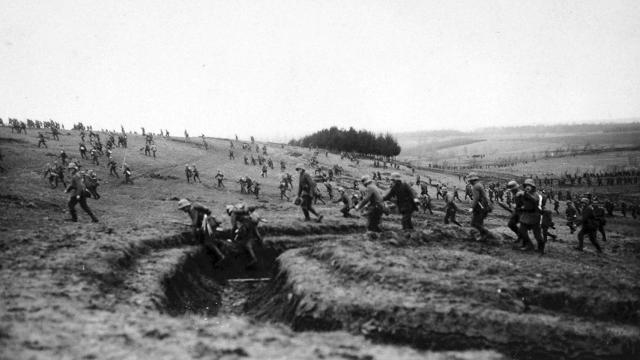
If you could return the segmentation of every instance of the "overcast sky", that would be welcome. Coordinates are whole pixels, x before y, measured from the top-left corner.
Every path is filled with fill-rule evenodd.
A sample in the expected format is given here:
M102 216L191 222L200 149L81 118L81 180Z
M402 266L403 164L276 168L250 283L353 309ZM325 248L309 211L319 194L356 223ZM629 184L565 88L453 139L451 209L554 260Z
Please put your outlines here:
M169 129L175 136L187 129L194 135L255 137L274 139L289 138L331 126L364 128L381 133L443 128L462 129L513 124L542 124L636 117L640 116L640 1L511 1L373 1L250 0L202 1L12 1L0 0L0 117L55 119L68 125L78 121L112 129L144 126L150 130Z

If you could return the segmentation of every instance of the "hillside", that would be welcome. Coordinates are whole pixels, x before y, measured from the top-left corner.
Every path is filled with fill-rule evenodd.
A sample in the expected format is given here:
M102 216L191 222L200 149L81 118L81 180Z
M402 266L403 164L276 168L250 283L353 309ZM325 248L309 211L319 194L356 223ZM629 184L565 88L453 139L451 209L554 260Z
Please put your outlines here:
M101 180L100 199L87 202L100 221L94 225L80 208L78 223L66 222L68 197L60 186L52 189L42 175L46 164L54 161L61 149L77 160L79 132L65 130L58 141L48 140L48 148L37 148L37 131L22 135L0 127L1 231L0 358L217 358L376 359L629 358L640 354L639 221L617 215L608 219L605 255L597 256L587 244L585 252L574 251L575 237L564 225L564 216L556 217L558 240L549 243L545 256L513 249L513 236L505 225L510 213L497 207L486 222L496 239L486 243L477 242L469 225L468 201L459 203L461 228L442 224L444 202L433 197L433 214L421 211L414 215L415 231L402 232L399 213L384 216L382 235L365 233L365 218L342 218L339 205L328 201L326 188L319 185L327 204L315 206L324 217L323 222L304 222L299 208L292 201L280 200L280 160L294 177L294 196L297 190L296 163L309 163L312 153L306 149L266 144L276 168L261 178L259 166L244 165L243 155L257 155L254 144L249 151L234 141L234 159L229 159L229 139L208 139L208 151L196 139L156 138L157 158L143 155L144 138L129 134L129 149L117 148L113 152L120 172L124 160L133 170L133 185L109 175L104 156L97 167L88 160L78 160L84 169L94 169ZM268 221L259 225L265 241L256 248L260 261L257 269L244 269L248 259L239 244L226 241L232 234L224 206L241 202L260 207L257 212ZM222 223L217 242L228 258L216 268L213 254L191 236L187 215L176 208L181 197L205 204ZM345 170L333 184L351 187L362 176L379 170L386 179L392 170L375 168L369 160L353 162L336 154L319 155L317 161L324 170L338 164ZM263 184L259 196L241 193L237 179L247 175ZM455 175L418 171L424 179L459 187L463 185ZM202 183L187 183L184 172L185 165L197 165ZM219 168L226 176L225 189L217 188L213 179ZM398 170L406 181L413 181L415 175L404 165Z

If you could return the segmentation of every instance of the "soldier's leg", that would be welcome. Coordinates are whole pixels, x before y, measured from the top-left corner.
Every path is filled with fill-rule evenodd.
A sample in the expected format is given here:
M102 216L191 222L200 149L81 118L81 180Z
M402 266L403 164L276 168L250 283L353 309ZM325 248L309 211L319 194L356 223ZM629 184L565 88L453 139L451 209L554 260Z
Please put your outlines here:
M77 205L77 200L75 196L71 196L68 202L68 206L72 222L73 221L77 221L77 215L75 207L76 203Z
M413 229L412 220L411 221L412 213L409 211L402 214L402 218L401 222L403 230L409 230Z
M598 230L588 231L587 236L588 236L590 241L594 246L599 253L602 253L602 250L597 240L597 231Z
M604 227L604 225L599 225L598 228L598 233L599 231L602 235L604 243L605 242L607 241L605 232Z
M510 229L515 233L517 237L516 241L517 243L520 239L520 235L518 225L519 218L518 214L514 213L513 213L510 218L508 224L509 229Z
M457 222L455 218L456 216L456 210L452 210L451 221L452 223L456 224L456 225L461 227L462 225L458 222Z
M451 213L448 209L445 213L444 220L444 224L449 224L449 218L451 217Z
M578 244L576 248L576 249L580 250L584 250L583 249L584 244L583 244L585 232L584 228L581 228L577 235L578 240Z
M95 216L90 209L87 204L86 200L87 199L83 196L82 195L79 201L81 207L91 218L93 222L98 222L98 220Z
M534 224L532 227L533 234L536 240L537 244L538 250L541 254L544 253L545 246L546 242L546 238L544 240L541 234L541 229L540 224Z

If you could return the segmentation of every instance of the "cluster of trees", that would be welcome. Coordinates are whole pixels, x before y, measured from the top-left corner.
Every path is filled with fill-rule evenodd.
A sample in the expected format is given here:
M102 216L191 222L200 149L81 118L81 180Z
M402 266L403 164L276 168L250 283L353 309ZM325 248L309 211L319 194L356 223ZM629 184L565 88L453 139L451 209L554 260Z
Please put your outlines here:
M356 131L352 126L348 130L336 128L335 126L328 129L324 129L304 137L299 140L290 140L289 145L306 147L315 146L337 152L354 152L365 156L380 155L378 156L392 157L396 156L400 153L401 149L394 137L388 133L384 135L380 134L376 136L373 132L362 130Z

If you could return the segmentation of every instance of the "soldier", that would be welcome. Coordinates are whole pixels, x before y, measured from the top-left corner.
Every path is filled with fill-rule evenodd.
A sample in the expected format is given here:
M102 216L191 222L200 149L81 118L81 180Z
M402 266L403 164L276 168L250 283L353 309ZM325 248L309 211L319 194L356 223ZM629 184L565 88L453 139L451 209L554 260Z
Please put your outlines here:
M255 181L253 185L253 191L256 197L256 199L259 199L259 195L261 187L260 183L257 181Z
M246 177L245 179L246 185L246 190L249 194L253 193L253 181L250 177Z
M254 268L257 264L257 258L253 248L257 241L261 243L263 240L257 228L259 221L265 221L255 213L255 207L248 207L244 204L239 204L235 206L229 205L226 208L227 214L231 217L232 231L234 237L233 241L240 244L248 254L250 258L250 262L245 267L249 269Z
M530 230L532 231L537 243L540 254L544 254L545 242L542 237L540 224L541 220L540 214L542 210L541 204L542 200L541 196L537 193L535 184L533 179L526 179L524 182L524 194L522 198L522 210L520 214L520 234L524 242L524 246L520 250L529 250L533 248L528 232Z
M38 146L40 149L41 145L44 145L45 148L49 148L48 147L45 140L44 135L41 133L39 133L38 136L39 141L38 142Z
M117 172L117 164L114 160L113 158L109 158L108 164L107 164L110 170L109 175L115 175L118 179L119 177L119 176Z
M430 195L428 193L426 194L420 194L418 198L420 205L425 213L428 210L432 216L433 214L432 207L431 203L432 203Z
M241 188L241 190L240 188L241 193L246 193L246 181L245 177L240 177L237 182L240 184Z
M197 181L201 183L201 181L199 177L199 173L197 169L195 164L193 164L192 167L192 174L193 182L196 183L196 179L197 177Z
M90 151L91 158L94 165L99 166L99 162L98 153L93 147Z
M613 202L608 199L606 200L605 201L604 206L606 210L608 216L613 216L614 206Z
M601 206L595 203L592 203L593 213L596 220L597 226L597 231L601 233L603 238L604 243L605 242L607 241L605 232L604 227L606 224L605 213L605 209Z
M192 173L192 172L188 164L186 164L185 167L185 173L187 180L187 181L189 184L191 179Z
M575 222L577 218L577 210L574 205L572 201L568 200L566 203L567 205L567 209L566 207L565 213L567 221L567 225L570 229L570 233L573 234L574 233L576 229Z
M556 198L553 199L554 206L554 210L558 215L560 214L559 211L559 207L560 203L558 199Z
M223 175L220 169L219 170L218 168L217 173L214 178L217 180L217 187L219 188L223 188L225 187L223 183L224 177L224 173Z
M449 221L458 226L461 226L461 224L457 222L455 218L458 208L454 201L455 198L453 194L448 194L447 187L443 186L441 190L445 201L445 211L444 224L449 224Z
M267 174L268 168L266 164L262 166L261 177L267 177Z
M340 211L343 215L343 217L348 218L353 217L349 212L352 206L351 200L349 198L346 193L344 188L338 186L338 190L339 196L335 201L334 199L333 203L337 203L342 202L343 204L342 209L341 207Z
M466 202L467 198L473 200L472 193L472 188L471 184L467 184L465 188L465 195L464 199Z
M453 199L457 199L459 202L463 202L462 201L459 197L459 195L458 190L456 185L453 186L453 191L452 196L453 194Z
M425 182L421 182L417 184L420 186L420 195L428 195L428 184Z
M315 193L316 185L312 178L310 174L306 172L303 164L298 164L295 170L299 172L299 183L297 196L300 201L296 200L296 203L299 203L300 206L304 215L304 221L311 221L309 214L310 213L314 214L317 218L317 222L321 222L323 218L323 215L318 214L312 205L312 201L314 197Z
M123 165L123 174L125 177L125 184L129 183L133 184L133 181L131 180L132 172L129 167L125 162Z
M144 147L144 152L145 156L151 156L151 153L149 143L146 143Z
M61 160L63 166L66 165L67 155L65 151L63 150L61 150L59 156Z
M546 244L548 237L551 237L554 241L557 240L557 235L549 233L549 229L554 229L555 231L555 225L553 221L553 214L551 210L543 210L542 214L541 225L543 239Z
M508 182L507 187L509 191L510 196L513 200L515 207L513 211L509 209L507 210L511 211L511 215L508 224L509 229L515 233L516 237L516 243L522 240L519 227L520 215L522 211L523 200L524 192L520 188L519 184L514 180ZM522 246L527 245L523 242Z
M69 199L68 205L71 217L68 221L77 222L77 214L74 206L79 203L81 207L91 218L94 223L98 222L98 220L87 205L86 200L87 195L85 186L78 172L78 166L72 162L68 164L68 168L71 172L71 180L70 184L65 191L67 193L71 192L71 195Z
M86 188L94 199L100 199L100 195L97 192L97 188L99 185L99 180L94 170L89 170L87 176L83 177L83 178Z
M584 244L583 243L585 234L589 237L589 239L599 253L602 253L602 249L598 243L596 238L598 227L598 222L593 212L593 207L589 203L589 198L582 198L580 202L584 205L581 216L581 229L578 234L578 246L574 249L581 251L583 251Z
M286 198L288 202L290 199L286 192L288 189L287 183L286 183L283 178L279 184L279 187L281 200L283 200L283 198Z
M286 165L285 161L281 160L280 163L281 171L283 171L283 173L286 169Z
M155 143L154 143L151 145L151 149L153 156L154 160L156 157L157 147Z
M248 159L247 155L244 155L244 163L245 165L249 165Z
M191 220L192 234L195 240L198 241L214 252L217 256L218 260L214 264L215 267L225 259L225 257L216 245L213 239L211 239L213 232L218 226L220 224L215 217L211 217L212 221L208 221L211 214L209 209L198 203L193 203L186 199L181 199L178 204L178 209L183 211L188 214ZM210 237L207 239L207 234Z
M472 194L472 201L471 208L468 210L472 213L471 226L478 230L480 234L480 241L485 241L491 234L484 226L484 220L488 214L492 210L483 185L479 180L478 174L472 172L467 176Z
M361 179L361 181L366 188L366 193L364 197L354 208L357 210L363 209L366 205L368 210L366 214L367 218L367 231L380 232L382 231L379 225L383 211L384 206L380 189L376 186L369 176L364 175Z
M325 181L324 184L328 194L330 202L331 201L333 200L333 188L331 183L327 181Z
M229 160L231 160L235 159L234 155L234 151L233 150L229 150Z

